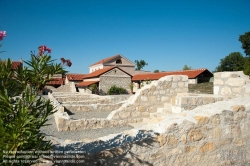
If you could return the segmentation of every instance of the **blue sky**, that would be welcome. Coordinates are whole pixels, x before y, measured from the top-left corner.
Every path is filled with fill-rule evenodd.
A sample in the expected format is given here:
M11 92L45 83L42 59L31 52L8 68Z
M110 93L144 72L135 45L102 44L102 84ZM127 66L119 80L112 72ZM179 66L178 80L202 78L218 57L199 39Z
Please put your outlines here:
M181 70L185 64L194 68L207 68L212 72L219 63L221 58L223 58L232 52L240 52L245 55L238 40L240 34L250 31L250 0L244 0L145 0L41 0L0 0L0 31L5 30L8 34L0 43L3 44L0 51L7 51L0 54L1 59L11 58L13 60L29 60L30 56L30 51L37 51L37 47L41 45L46 45L52 49L52 57L59 60L62 57L71 60L72 64L71 68L65 68L71 73L89 73L89 65L104 58L118 54L121 54L132 61L142 59L149 63L143 70L153 71L157 69L161 71L166 71Z

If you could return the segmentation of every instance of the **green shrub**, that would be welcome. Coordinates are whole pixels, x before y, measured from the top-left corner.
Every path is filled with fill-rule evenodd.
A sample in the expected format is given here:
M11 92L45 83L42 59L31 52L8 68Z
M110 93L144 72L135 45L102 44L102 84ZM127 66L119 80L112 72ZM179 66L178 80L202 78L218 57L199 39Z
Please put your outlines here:
M108 95L112 95L125 94L127 92L126 89L122 88L123 87L118 87L114 85L112 86L111 86L107 93Z
M54 108L50 101L44 99L37 94L43 89L47 82L49 82L54 74L59 74L64 72L63 65L54 63L55 60L52 60L50 55L41 55L36 56L32 52L30 61L24 61L27 67L20 65L16 71L12 70L12 63L10 59L3 61L0 60L0 129L0 165L30 165L33 163L22 163L21 160L36 162L38 158L38 154L32 156L35 152L42 151L48 151L52 149L52 142L45 140L45 135L40 132L40 128L45 125L48 116L54 113ZM17 161L17 163L3 163L3 155L10 155L12 156L11 160ZM27 151L32 152L30 156L23 157L19 156L18 151Z

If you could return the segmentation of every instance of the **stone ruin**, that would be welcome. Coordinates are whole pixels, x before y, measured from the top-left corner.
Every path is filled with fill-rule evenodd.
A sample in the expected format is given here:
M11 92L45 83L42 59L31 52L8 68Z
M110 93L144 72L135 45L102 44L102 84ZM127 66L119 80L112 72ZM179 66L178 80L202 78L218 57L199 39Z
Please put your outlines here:
M101 96L68 92L56 92L48 95L57 110L54 116L58 131L77 131L81 132L83 130L128 125L134 128L120 133L104 136L88 142L75 141L73 142L55 143L54 150L61 151L75 151L84 152L77 155L74 159L84 158L84 165L175 165L242 165L250 163L250 82L249 77L244 75L243 72L222 72L214 74L214 94L196 94L188 93L188 80L187 76L176 75L164 77L145 86L137 91L135 95L131 96ZM72 113L85 112L89 113L94 112L104 112L103 117L85 118L72 118Z

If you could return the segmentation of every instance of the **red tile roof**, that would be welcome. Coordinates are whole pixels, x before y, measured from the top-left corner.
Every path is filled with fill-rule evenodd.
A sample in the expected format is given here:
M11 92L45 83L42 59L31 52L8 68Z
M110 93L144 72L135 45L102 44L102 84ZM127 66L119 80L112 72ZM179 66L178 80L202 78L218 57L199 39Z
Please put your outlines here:
M66 78L51 78L53 79L49 82L45 84L49 85L63 85L64 83L64 79Z
M23 64L22 63L18 61L12 61L12 69L14 70L18 69L19 66Z
M84 76L87 74L66 74L66 78L67 77L69 81L82 81Z
M210 72L208 70L203 68L203 69L188 70L176 71L167 72L153 73L149 73L135 74L132 79L132 81L149 80L157 80L161 78L162 77L169 75L187 75L189 79L195 78L199 75L205 71L206 71Z
M112 56L101 60L89 66L93 66L98 64L102 64L116 58L117 57L121 55L120 54L113 56Z
M10 67L14 70L17 70L20 65L22 65L22 62L18 61L12 61L12 67ZM2 61L3 64L5 64L5 61Z
M86 87L95 83L100 82L98 81L84 81L82 82L81 82L77 84L76 83L76 87Z

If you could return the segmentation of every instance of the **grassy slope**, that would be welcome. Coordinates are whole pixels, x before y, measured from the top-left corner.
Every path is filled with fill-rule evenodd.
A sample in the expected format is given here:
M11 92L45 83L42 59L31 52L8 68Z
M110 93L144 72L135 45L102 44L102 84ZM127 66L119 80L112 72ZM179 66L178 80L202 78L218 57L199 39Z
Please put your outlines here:
M189 86L189 92L192 93L200 93L209 94L213 94L213 83L211 82L206 82L208 83L204 83L194 84L195 85L189 84L188 88Z

